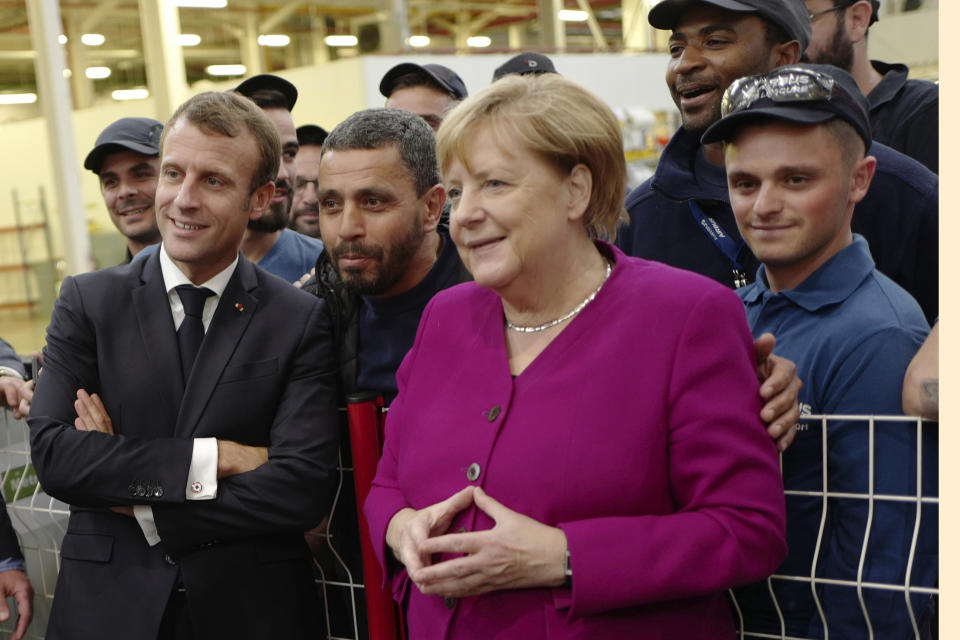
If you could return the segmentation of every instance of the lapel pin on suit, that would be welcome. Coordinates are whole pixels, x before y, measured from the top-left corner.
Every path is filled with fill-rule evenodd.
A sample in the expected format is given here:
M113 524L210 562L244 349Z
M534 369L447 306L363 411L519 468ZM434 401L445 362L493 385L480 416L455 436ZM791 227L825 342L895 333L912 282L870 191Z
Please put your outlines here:
M244 306L240 303L238 302L234 304L235 308L238 312L242 312L244 310Z

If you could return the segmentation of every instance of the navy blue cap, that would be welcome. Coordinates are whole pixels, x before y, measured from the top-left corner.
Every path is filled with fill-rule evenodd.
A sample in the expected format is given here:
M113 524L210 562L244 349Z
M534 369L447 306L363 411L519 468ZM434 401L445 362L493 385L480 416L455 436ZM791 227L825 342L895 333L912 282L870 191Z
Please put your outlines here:
M512 57L500 66L496 68L493 74L493 82L506 75L515 74L521 75L545 73L558 73L551 59L544 55L537 53L529 52L525 52Z
M458 74L449 68L438 64L428 64L420 65L413 63L401 63L390 69L384 76L379 85L379 90L383 96L389 98L394 91L396 78L411 73L424 73L433 79L448 93L457 100L464 100L468 95L465 84Z
M296 103L298 96L298 92L295 86L284 78L271 74L258 74L247 79L240 83L233 91L249 98L258 90L268 89L276 91L283 95L286 101L286 106L287 110L291 111Z
M159 143L164 124L151 118L137 117L128 117L119 119L106 127L97 138L94 148L89 152L84 161L84 168L89 170L99 175L105 158L109 154L126 149L148 156L159 156Z
M790 38L799 42L801 52L806 50L812 35L812 26L804 0L662 0L648 12L648 22L655 28L665 30L673 30L679 22L686 11L696 5L712 5L731 12L756 14L763 19L780 27Z
M831 65L797 64L777 68L770 72L738 79L725 91L724 102L728 102L728 97L737 91L738 83L750 83L754 80L774 79L777 85L789 87L792 83L799 87L804 84L799 76L808 71L828 76L833 80L829 93L824 98L782 101L776 101L768 97L757 97L748 106L724 116L705 131L701 140L705 144L730 139L741 126L762 122L761 116L801 124L818 124L838 117L849 123L858 133L868 149L871 144L871 132L869 116L869 104L854 79L849 73Z

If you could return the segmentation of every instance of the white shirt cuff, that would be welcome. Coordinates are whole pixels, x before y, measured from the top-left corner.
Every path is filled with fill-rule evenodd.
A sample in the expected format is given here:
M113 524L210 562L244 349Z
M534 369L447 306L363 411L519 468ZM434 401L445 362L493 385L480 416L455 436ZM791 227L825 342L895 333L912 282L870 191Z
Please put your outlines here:
M4 366L0 366L0 376L6 376L15 377L23 381L23 375L18 371L12 368Z
M161 539L157 530L151 505L133 505L133 511L134 515L150 547L159 543Z
M216 438L195 438L191 462L189 469L186 487L186 500L211 500L217 497L217 477L218 451Z

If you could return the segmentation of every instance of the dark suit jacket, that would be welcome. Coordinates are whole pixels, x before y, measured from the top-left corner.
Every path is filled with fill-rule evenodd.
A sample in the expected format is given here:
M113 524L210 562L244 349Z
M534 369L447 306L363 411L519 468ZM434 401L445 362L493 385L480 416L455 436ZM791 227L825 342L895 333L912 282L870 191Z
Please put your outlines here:
M212 319L186 389L181 378L177 341L157 253L143 261L65 279L48 330L44 373L37 387L30 420L32 459L45 491L72 505L47 639L114 638L153 640L180 567L197 638L304 638L313 636L319 611L302 534L321 520L330 503L337 446L335 367L323 303L259 269L242 257ZM186 501L185 492L193 438L214 437L269 447L269 462L254 471L220 480L216 500ZM116 435L75 431L73 399L78 388L101 394ZM151 504L162 543L150 548L135 519L108 511L109 506Z

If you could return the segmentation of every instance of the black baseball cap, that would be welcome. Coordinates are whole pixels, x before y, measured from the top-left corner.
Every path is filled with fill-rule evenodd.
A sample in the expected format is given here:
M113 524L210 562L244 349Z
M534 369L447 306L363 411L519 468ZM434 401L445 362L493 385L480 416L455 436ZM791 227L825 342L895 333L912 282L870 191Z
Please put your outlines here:
M673 30L687 10L696 5L712 5L732 12L757 14L761 18L778 26L791 38L799 42L801 52L805 51L810 41L812 29L809 13L803 0L663 0L652 8L648 14L648 21L653 27L663 30Z
M384 76L379 85L379 90L383 96L389 98L395 87L395 81L401 76L411 73L424 73L433 79L448 93L457 100L464 100L468 95L465 84L458 74L449 68L438 64L428 64L420 65L413 63L401 63L390 69Z
M99 175L105 158L109 154L126 149L148 156L159 156L159 142L164 125L160 122L151 118L139 117L126 117L118 120L107 126L98 136L93 149L89 152L84 161L84 168L89 170Z
M537 53L529 52L525 52L512 57L500 66L496 68L493 74L493 82L506 75L515 74L521 75L547 73L558 73L552 61L547 56Z
M301 146L308 145L322 145L329 132L319 126L312 124L306 124L296 128L296 133L298 142Z
M256 91L266 89L277 91L285 97L287 110L291 111L296 103L298 96L298 92L295 86L284 78L271 74L258 74L247 79L240 83L233 91L250 98Z
M741 78L733 82L724 94L722 106L723 117L707 129L702 137L704 144L730 139L737 129L746 124L757 124L760 118L769 118L802 124L819 124L838 117L852 125L869 149L871 142L871 132L869 116L869 104L854 79L849 73L831 65L797 64L775 69L767 73Z

